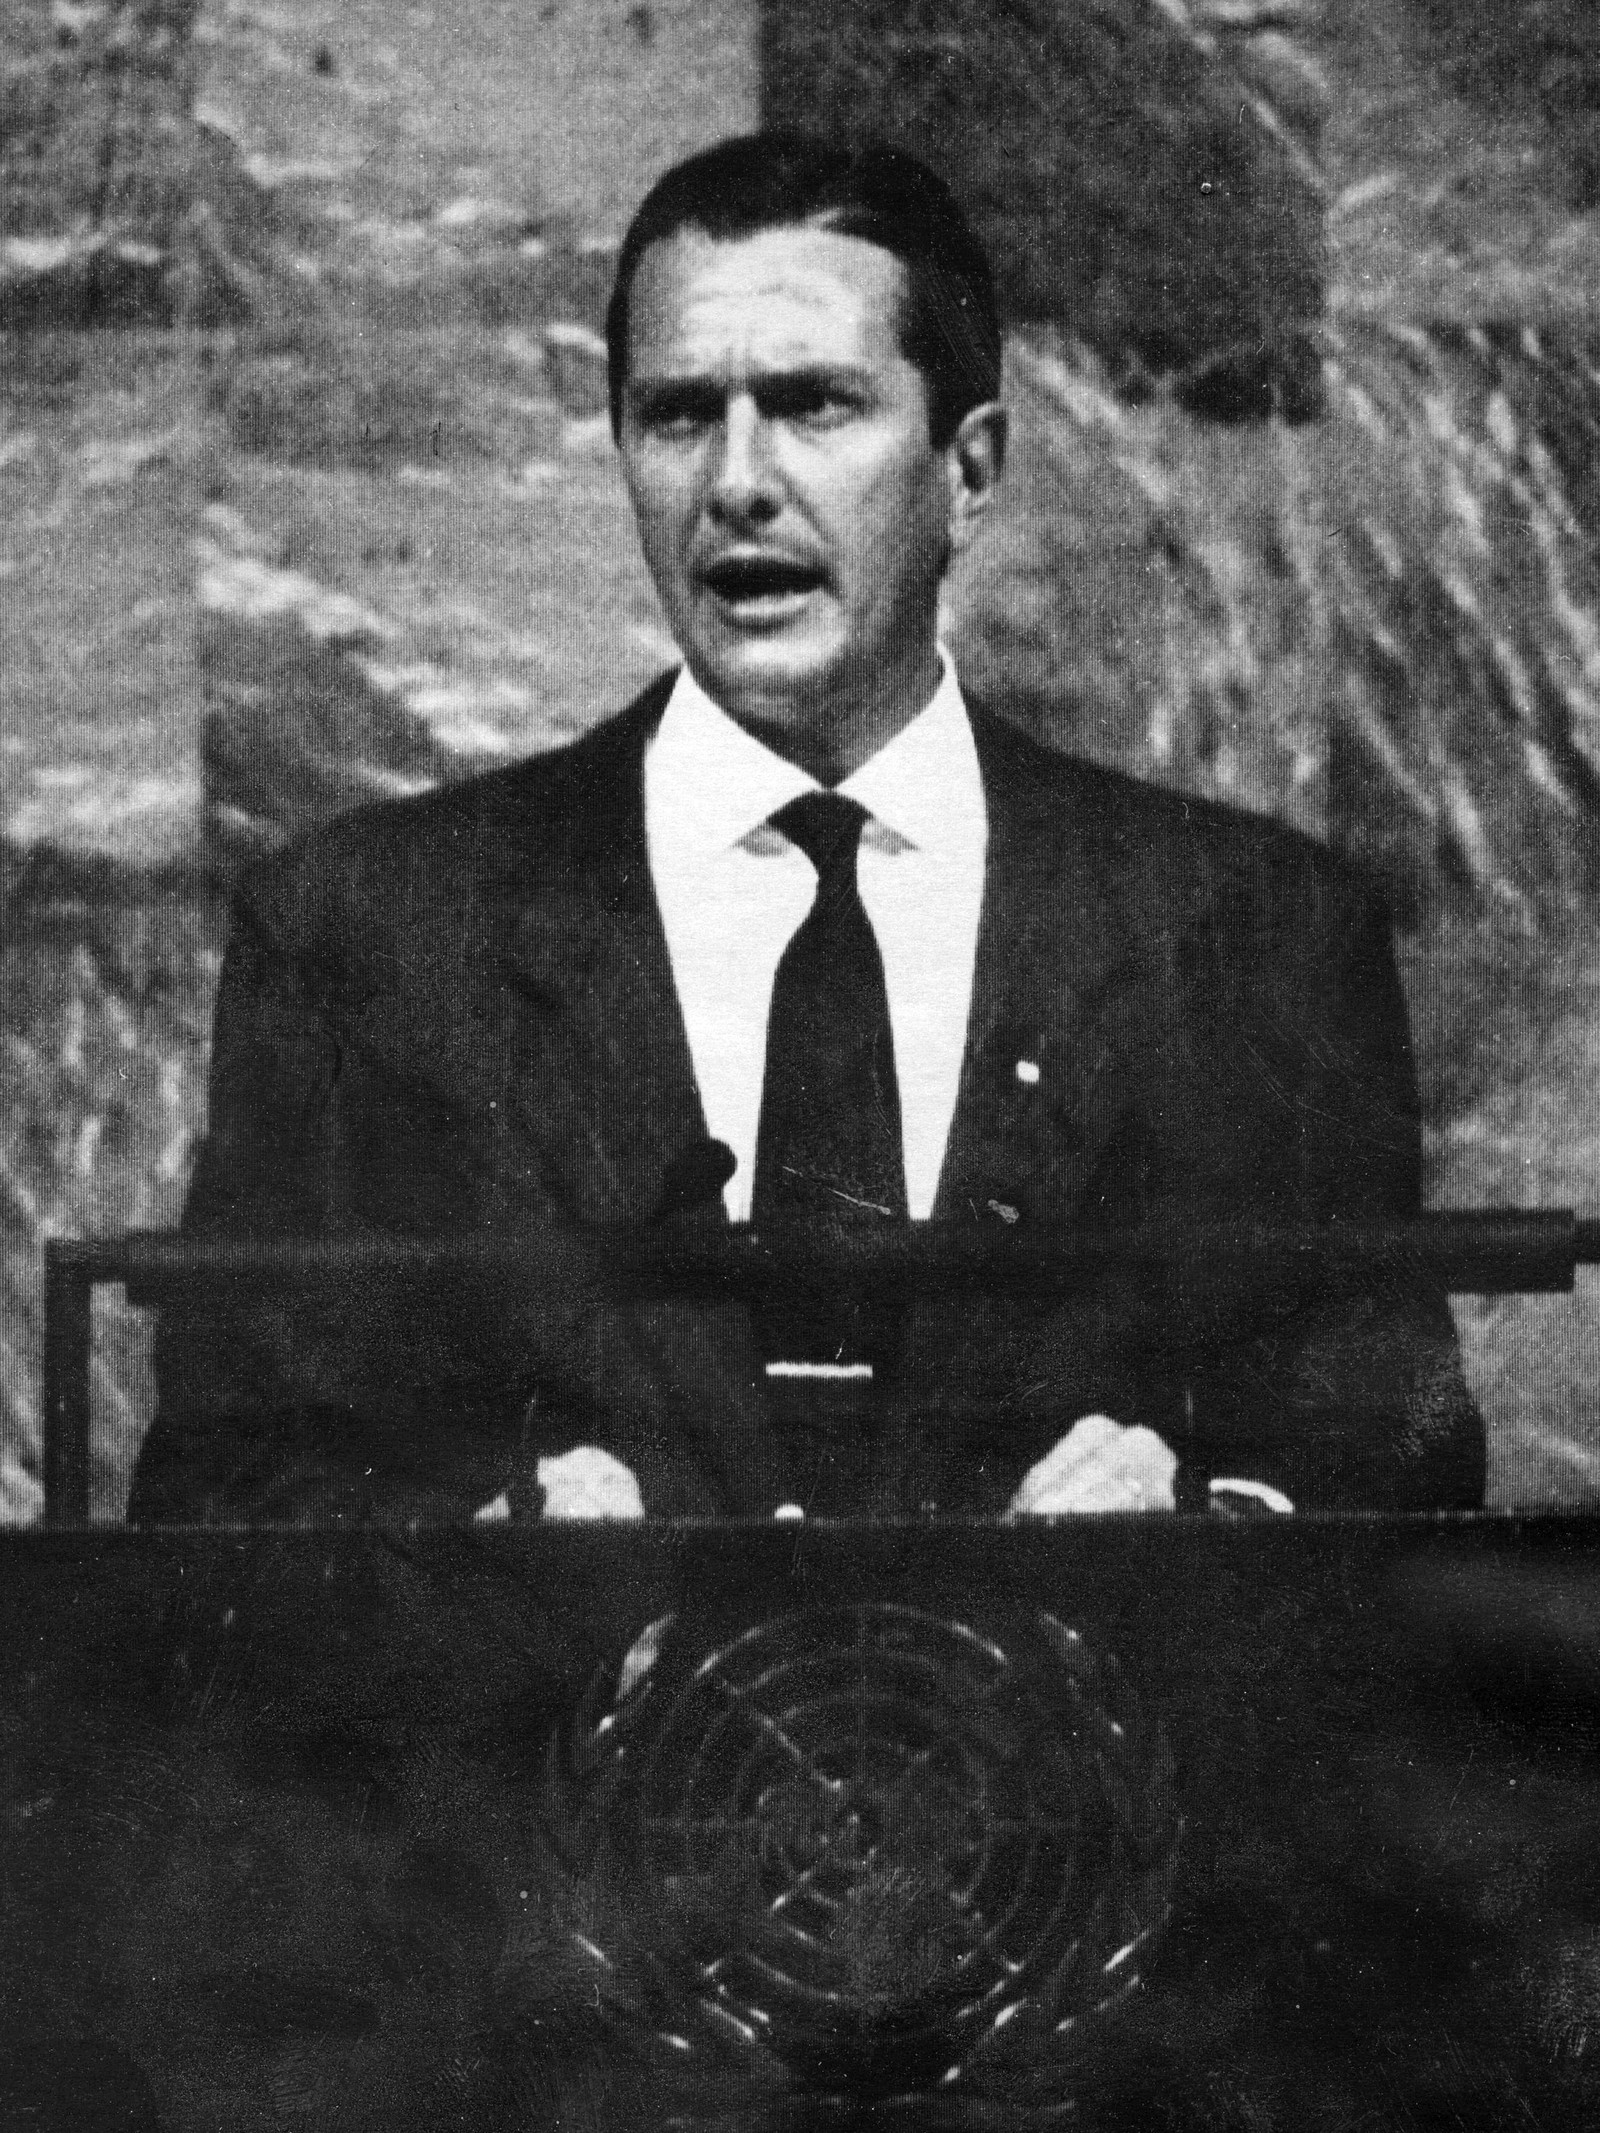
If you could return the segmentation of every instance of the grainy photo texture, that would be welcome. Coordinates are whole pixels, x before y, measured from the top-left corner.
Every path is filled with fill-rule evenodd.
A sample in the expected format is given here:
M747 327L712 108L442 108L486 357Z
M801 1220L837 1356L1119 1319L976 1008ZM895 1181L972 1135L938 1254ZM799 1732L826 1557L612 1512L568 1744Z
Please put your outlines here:
M1600 827L1600 19L1566 0L10 0L0 36L0 1891L0 2121L41 2128L1007 2129L1593 2123L1600 1981L1591 1826L1600 1640L1574 1575L1600 1495L1600 1230L1511 1223L1444 1265L1376 1230L1454 1211L1595 1215Z

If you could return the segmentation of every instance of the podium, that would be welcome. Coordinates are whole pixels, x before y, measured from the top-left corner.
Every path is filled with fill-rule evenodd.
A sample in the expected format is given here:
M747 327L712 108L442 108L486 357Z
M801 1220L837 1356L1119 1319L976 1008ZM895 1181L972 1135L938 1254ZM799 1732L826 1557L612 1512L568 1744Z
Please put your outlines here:
M68 2129L588 2127L657 2133L969 2133L1058 2124L1200 2133L1280 2127L1588 2126L1600 2106L1600 1522L1483 1516L1099 1517L1003 1524L955 1520L135 1531L86 1527L89 1290L104 1279L151 1303L209 1282L301 1283L322 1271L484 1275L500 1246L383 1239L209 1246L141 1237L48 1252L46 1527L0 1537L0 2125ZM1130 1263L1196 1311L1219 1267L1345 1282L1421 1278L1445 1288L1561 1288L1600 1251L1600 1224L1554 1213L1442 1216L1317 1232L988 1239L917 1224L836 1236L664 1228L607 1239L607 1255L639 1294L749 1295L817 1270L883 1300L974 1282L1049 1295Z
M1048 1525L695 1525L347 1534L32 1532L0 1540L0 1732L6 1928L0 1939L0 2120L31 2127L252 2128L983 2126L1585 2125L1600 2106L1600 1528L1582 1520L1093 1518ZM842 1978L855 1995L847 2020L812 2019Z

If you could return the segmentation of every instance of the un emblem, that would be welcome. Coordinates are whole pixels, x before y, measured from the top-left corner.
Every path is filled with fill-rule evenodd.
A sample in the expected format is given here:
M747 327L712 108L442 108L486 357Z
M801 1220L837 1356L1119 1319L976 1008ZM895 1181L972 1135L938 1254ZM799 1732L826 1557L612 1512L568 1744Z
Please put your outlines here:
M609 2019L654 2039L683 2078L702 2068L722 2104L741 2067L767 2100L740 2123L787 2123L786 2107L804 2105L806 2125L871 2106L878 2125L904 2110L918 2127L1012 2125L1070 2111L1080 2037L1136 1988L1169 1914L1181 1832L1169 1745L1114 1665L1060 1619L1038 1612L997 1638L980 1627L886 1602L790 1612L709 1642L685 1622L656 1623L551 1748L546 1819L572 1877L571 1948ZM663 2124L700 2124L691 2107Z

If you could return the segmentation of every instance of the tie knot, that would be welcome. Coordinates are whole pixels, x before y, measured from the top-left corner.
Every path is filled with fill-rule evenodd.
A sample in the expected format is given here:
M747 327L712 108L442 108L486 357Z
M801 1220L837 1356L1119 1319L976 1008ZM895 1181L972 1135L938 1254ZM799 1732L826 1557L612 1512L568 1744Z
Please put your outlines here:
M801 796L776 812L770 821L809 857L818 873L820 890L824 895L835 889L854 890L855 864L861 830L867 818L867 809L835 792L815 792Z

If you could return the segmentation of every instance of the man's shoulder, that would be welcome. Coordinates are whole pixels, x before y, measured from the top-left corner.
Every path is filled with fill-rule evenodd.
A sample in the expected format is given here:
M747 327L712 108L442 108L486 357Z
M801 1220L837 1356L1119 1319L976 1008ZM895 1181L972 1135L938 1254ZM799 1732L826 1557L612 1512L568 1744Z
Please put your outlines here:
M239 890L244 906L266 913L309 913L333 902L398 912L419 902L458 897L478 872L501 861L527 868L530 876L565 865L576 847L606 834L637 780L644 744L669 691L671 676L662 676L622 710L569 742L503 766L414 795L367 804L304 833L245 872Z
M1153 894L1192 904L1197 895L1271 903L1278 898L1366 902L1374 892L1362 871L1313 837L1268 815L1165 786L1043 744L989 709L972 706L972 721L989 786L1001 785L1004 802L1024 795L1024 804L1047 815L1063 837L1089 844L1104 864L1140 878Z

